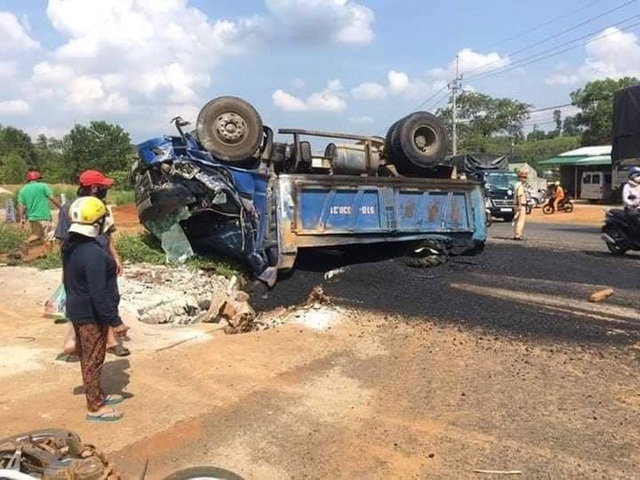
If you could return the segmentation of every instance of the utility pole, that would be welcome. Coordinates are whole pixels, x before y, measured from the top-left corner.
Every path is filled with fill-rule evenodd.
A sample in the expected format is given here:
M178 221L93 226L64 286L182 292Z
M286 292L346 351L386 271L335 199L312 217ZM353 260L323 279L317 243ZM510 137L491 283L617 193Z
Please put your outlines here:
M461 81L463 76L459 74L459 57L460 56L456 55L456 74L455 78L448 86L452 93L452 151L453 155L457 155L457 94L462 88Z

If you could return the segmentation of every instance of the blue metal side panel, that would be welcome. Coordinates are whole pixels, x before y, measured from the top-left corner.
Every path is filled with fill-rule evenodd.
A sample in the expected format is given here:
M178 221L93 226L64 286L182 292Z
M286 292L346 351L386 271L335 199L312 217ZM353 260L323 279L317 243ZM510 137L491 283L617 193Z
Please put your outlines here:
M397 215L398 231L465 231L471 228L469 219L468 200L467 196L464 192L410 191L398 190L396 194Z
M299 206L300 230L306 231L310 230L319 233L325 232L330 233L338 231L354 231L366 233L377 232L382 232L387 230L386 222L380 217L380 210L379 189L330 189L319 187L303 187L299 195Z
M470 205L470 198L468 192L449 192L408 189L395 189L391 187L365 187L360 189L346 186L329 188L321 186L301 185L298 191L296 233L301 234L369 233L436 232L470 232L474 228Z

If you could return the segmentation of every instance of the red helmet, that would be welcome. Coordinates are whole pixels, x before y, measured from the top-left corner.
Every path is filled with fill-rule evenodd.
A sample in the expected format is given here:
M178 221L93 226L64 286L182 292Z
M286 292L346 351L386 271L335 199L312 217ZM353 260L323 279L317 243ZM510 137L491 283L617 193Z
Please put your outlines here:
M42 179L42 176L40 172L38 171L28 171L26 175L27 182L28 181L33 181L37 180Z

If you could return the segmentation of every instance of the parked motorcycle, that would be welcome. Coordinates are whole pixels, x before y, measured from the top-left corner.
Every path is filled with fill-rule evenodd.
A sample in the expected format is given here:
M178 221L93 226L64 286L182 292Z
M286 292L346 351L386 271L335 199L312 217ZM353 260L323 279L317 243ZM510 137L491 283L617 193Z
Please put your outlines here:
M538 189L537 191L533 191L533 189L531 189L530 196L533 200L534 204L533 208L537 208L542 206L543 205L544 205L547 200L547 194L546 190L542 189Z
M558 211L565 213L571 213L574 209L574 204L569 198L565 197L558 205ZM551 214L555 213L555 206L552 198L543 206L542 210L544 214Z
M610 252L615 255L623 255L629 250L640 250L640 233L634 225L632 221L623 209L612 209L606 212L605 219L605 223L602 229L602 239L606 244Z

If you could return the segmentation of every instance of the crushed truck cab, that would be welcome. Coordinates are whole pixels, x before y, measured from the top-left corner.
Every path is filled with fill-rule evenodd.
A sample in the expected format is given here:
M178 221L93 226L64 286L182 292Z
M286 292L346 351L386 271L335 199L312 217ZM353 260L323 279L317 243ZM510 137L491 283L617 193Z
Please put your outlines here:
M442 162L447 146L444 128L436 118L425 112L417 112L393 124L386 138L301 130L279 130L280 134L293 136L292 142L275 142L272 130L263 125L258 113L248 103L234 97L220 97L209 102L200 113L195 131L186 133L183 129L188 123L179 118L175 119L178 135L154 138L138 145L139 155L131 170L140 222L161 240L168 258L181 261L195 252L202 255L231 255L245 262L257 278L273 285L277 270L293 268L300 249L396 242L405 242L408 248L417 249L427 240L431 251L435 248L442 254L474 254L482 251L486 238L485 200L482 185L475 181L453 179L453 169ZM322 155L313 155L309 138L330 138L340 143L328 143Z

